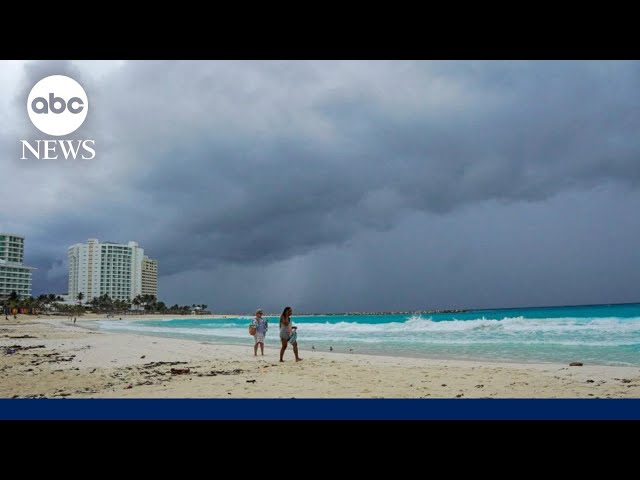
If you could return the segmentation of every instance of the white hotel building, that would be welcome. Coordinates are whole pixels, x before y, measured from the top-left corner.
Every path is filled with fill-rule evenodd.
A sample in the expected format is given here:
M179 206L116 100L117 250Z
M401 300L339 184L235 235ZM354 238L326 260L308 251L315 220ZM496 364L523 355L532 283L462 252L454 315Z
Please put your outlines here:
M68 292L71 299L77 299L78 294L82 292L84 296L83 303L105 294L109 295L113 299L131 301L138 295L142 294L143 284L142 279L144 251L136 242L130 241L127 245L108 242L101 243L96 239L90 239L84 244L76 244L68 248L68 256L69 278Z
M0 297L4 297L9 296L14 290L19 297L28 297L32 295L32 271L34 268L23 265L24 257L24 237L19 235L0 232Z

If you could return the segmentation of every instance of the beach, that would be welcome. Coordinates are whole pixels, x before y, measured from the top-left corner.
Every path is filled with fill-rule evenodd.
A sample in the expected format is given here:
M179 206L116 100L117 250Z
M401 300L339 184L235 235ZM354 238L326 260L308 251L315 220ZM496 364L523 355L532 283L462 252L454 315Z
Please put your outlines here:
M0 398L50 398L59 397L82 398L640 398L640 368L624 366L507 363L451 360L437 360L312 351L300 344L300 354L304 360L296 364L290 347L285 354L285 363L278 362L279 346L275 337L267 338L264 356L253 357L253 346L221 345L198 341L91 330L92 320L84 318L75 325L66 318L37 318L21 315L18 319L0 320Z

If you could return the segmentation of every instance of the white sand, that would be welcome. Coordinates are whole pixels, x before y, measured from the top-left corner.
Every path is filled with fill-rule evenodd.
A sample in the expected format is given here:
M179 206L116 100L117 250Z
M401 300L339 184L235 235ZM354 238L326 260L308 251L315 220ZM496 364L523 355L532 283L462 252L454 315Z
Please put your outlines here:
M182 340L87 330L82 327L93 323L82 318L75 326L64 318L38 319L21 315L18 320L0 320L0 397L67 397L212 398L455 398L640 398L640 368L587 365L579 367L557 364L516 364L445 360L436 360L306 351L301 344L302 362L294 362L291 347L286 351L284 364L278 361L279 349L275 338L267 339L264 357L253 357L253 345L241 346L217 345L190 340ZM6 354L6 348L13 345L23 347L45 345L41 347ZM172 369L190 369L188 374L171 374ZM156 362L185 362L172 365ZM27 335L37 338L14 338Z

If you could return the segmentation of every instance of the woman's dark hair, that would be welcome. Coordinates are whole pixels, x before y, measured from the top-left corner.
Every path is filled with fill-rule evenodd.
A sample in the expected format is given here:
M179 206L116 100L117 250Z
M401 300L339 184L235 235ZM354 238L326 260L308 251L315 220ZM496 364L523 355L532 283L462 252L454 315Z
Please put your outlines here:
M285 307L280 318L286 317L285 316L287 312L287 311L291 309L292 308L288 306L286 307Z

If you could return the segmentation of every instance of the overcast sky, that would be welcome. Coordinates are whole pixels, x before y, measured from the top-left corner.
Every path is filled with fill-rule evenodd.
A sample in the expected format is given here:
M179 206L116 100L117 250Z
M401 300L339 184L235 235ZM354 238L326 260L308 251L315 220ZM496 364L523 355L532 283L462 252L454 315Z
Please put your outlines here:
M298 312L504 307L640 301L640 63L604 61L481 61L425 62L395 61L119 61L27 62L5 61L0 63L0 230L25 235L26 264L37 268L33 276L33 294L67 292L67 247L91 238L118 242L137 241L159 264L159 298L167 303L206 303L215 312L252 312L259 307L275 312L290 304ZM21 160L20 139L48 139L30 124L25 101L33 84L51 74L66 74L83 84L91 104L86 122L67 139L95 139L95 160Z

